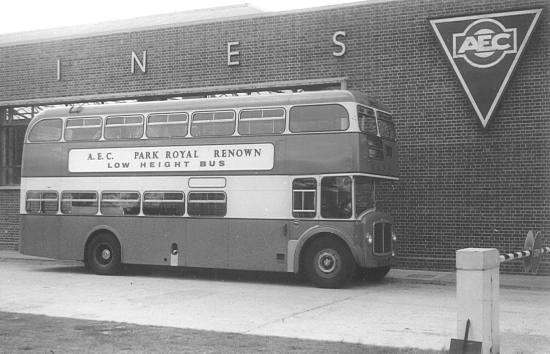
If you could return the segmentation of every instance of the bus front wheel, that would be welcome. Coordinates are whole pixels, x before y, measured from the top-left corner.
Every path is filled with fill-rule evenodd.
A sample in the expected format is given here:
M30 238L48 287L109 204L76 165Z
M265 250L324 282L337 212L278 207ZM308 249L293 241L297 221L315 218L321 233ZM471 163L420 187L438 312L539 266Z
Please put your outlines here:
M307 249L305 255L304 271L307 278L315 285L322 288L339 288L346 285L350 280L355 270L355 262L352 255L347 246L342 241L332 238L324 238L315 239Z
M119 243L115 236L109 233L100 233L93 238L89 243L86 248L85 262L87 267L94 273L102 275L113 275L119 273L121 266L121 251Z

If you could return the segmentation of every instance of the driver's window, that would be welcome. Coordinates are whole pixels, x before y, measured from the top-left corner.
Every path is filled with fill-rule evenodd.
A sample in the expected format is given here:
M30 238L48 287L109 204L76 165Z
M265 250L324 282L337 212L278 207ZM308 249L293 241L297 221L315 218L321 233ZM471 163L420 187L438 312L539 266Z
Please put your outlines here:
M321 216L324 218L330 218L347 219L352 217L352 179L348 176L336 176L332 177L326 177L321 180Z

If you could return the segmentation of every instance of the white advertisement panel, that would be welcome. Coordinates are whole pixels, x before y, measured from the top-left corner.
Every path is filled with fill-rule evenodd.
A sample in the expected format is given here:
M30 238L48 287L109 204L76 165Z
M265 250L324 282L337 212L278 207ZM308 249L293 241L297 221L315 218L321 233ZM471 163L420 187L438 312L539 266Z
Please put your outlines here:
M209 145L150 147L111 148L89 149L72 149L69 153L68 168L70 172L147 172L178 171L182 172L191 171L230 171L253 170L271 170L274 165L274 144L233 144L231 145Z

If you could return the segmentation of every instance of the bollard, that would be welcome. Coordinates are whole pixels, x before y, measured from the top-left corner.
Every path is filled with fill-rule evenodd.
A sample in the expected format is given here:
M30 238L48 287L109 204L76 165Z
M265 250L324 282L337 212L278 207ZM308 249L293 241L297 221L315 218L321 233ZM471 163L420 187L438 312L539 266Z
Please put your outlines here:
M500 352L499 337L499 253L498 249L468 248L456 251L457 285L457 338L464 338L467 321L470 320L469 338L473 341L482 342L482 354L495 354Z

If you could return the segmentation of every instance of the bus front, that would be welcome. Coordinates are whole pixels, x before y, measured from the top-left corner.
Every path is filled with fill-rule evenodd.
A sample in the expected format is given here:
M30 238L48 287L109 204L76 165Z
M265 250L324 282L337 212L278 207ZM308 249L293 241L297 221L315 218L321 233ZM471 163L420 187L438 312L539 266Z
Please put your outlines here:
M391 258L395 255L393 246L397 239L394 227L394 221L390 214L383 211L381 207L388 198L386 186L394 181L398 180L398 160L395 128L391 114L383 107L376 103L371 102L367 105L360 101L357 107L357 120L359 133L359 170L366 175L354 177L354 199L355 215L361 224L360 233L366 240L362 272L367 279L378 280L384 277L391 268Z

